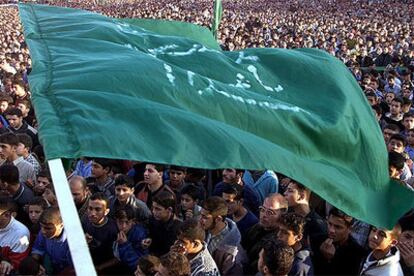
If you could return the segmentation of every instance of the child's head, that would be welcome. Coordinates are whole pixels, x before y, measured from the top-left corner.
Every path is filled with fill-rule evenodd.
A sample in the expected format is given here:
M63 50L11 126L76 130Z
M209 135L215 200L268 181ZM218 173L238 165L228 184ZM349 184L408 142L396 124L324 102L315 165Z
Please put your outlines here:
M27 209L29 216L30 219L33 224L35 224L39 222L40 217L44 210L48 208L48 205L46 201L41 197L34 197L32 201L28 204L28 209Z
M194 184L190 184L185 186L184 186L181 192L181 208L184 210L192 210L198 202L198 189Z
M387 147L389 152L394 151L394 152L403 153L407 144L406 138L400 134L395 134L391 136Z
M381 251L385 253L389 251L391 247L396 245L398 242L399 237L401 233L401 226L397 223L392 230L382 229L381 229L374 227L372 228L368 239L368 244L371 250L376 251Z
M160 264L160 261L158 257L150 255L148 255L139 259L136 271L135 272L135 276L152 276L156 274L157 273L157 269Z
M41 232L46 238L51 239L56 238L60 236L63 230L63 222L59 209L55 207L50 207L43 211L43 212L39 219L41 230Z
M407 144L411 146L414 146L414 129L411 129L407 131Z
M279 228L277 234L277 238L288 245L293 246L301 241L303 237L303 233L305 224L305 220L303 217L292 212L293 213L288 213L282 214L280 221Z
M120 174L115 179L114 186L115 184L115 194L118 200L119 201L123 203L127 202L128 198L134 193L134 187L135 185L132 179L126 175Z
M402 123L405 128L407 131L414 128L414 113L409 112L409 113L404 114L403 121Z
M124 233L127 234L131 228L132 228L136 221L136 214L134 210L131 206L126 205L126 206L117 210L116 209L115 216L116 221L119 231Z
M393 152L389 152L389 174L391 178L394 178L399 179L404 167L405 161L406 161L404 156L402 154L395 152L391 151Z

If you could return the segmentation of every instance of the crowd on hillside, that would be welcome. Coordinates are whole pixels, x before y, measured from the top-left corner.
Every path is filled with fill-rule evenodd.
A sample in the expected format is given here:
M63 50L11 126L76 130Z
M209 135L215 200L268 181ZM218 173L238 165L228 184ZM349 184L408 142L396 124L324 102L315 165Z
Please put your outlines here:
M67 173L70 187L95 267L99 275L305 275L414 275L414 212L407 213L393 229L379 229L351 217L314 194L301 183L270 170L252 171L229 168L219 171L208 171L161 164L83 157L75 161ZM414 38L414 5L413 1L307 0L302 1L260 0L224 0L224 13L217 37L223 50L236 50L255 47L298 48L320 48L342 60L358 81L380 125L389 154L389 174L410 192L414 192L414 112L413 108ZM38 136L36 116L32 107L28 79L31 69L31 59L22 31L17 8L12 1L0 0L0 17L0 275L35 275L74 274L73 265L53 185ZM113 0L75 1L51 0L40 2L60 6L86 9L114 17L158 18L185 21L210 27L213 1L173 0L117 1Z

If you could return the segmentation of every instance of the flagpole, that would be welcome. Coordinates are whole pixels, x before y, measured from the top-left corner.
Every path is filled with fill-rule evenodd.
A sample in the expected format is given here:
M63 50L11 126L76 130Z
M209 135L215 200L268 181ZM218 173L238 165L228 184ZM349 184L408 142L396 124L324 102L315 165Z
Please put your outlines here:
M67 235L69 248L76 273L77 276L95 276L97 275L90 255L88 246L86 242L85 237L80 221L77 210L75 206L63 166L62 159L53 159L48 162L60 211L64 225L64 230Z

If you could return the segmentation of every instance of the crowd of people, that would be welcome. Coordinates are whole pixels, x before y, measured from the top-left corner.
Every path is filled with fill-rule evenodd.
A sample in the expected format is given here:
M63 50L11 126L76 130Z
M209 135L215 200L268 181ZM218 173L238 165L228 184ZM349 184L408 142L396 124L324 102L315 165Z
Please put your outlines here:
M218 171L208 171L176 166L123 160L83 157L74 161L67 173L72 194L96 270L101 275L257 275L414 275L414 210L408 213L391 229L380 229L353 218L317 196L302 184L279 173L267 170L253 171L230 168ZM414 111L413 105L414 41L414 4L409 1L352 0L287 0L236 0L223 2L224 13L218 33L218 40L223 50L236 50L254 47L297 48L320 48L342 60L359 83L381 127L389 154L389 174L410 192L414 192ZM0 7L0 271L0 275L29 275L74 274L74 268L52 181L38 137L36 116L31 104L31 96L27 77L31 70L30 54L24 39L17 8L10 0L0 0ZM158 18L190 22L207 27L211 25L213 1L167 0L121 0L69 1L41 1L53 5L86 9L114 17Z

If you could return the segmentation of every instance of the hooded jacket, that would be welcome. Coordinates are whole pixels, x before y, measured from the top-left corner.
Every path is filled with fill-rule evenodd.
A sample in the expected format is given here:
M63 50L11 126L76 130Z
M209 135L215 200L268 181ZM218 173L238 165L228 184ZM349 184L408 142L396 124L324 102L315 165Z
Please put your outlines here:
M404 276L401 266L399 262L400 260L400 254L399 250L395 247L391 247L390 252L383 258L379 260L374 259L371 252L365 260L365 262L363 263L360 275L375 276L379 275L384 276Z

